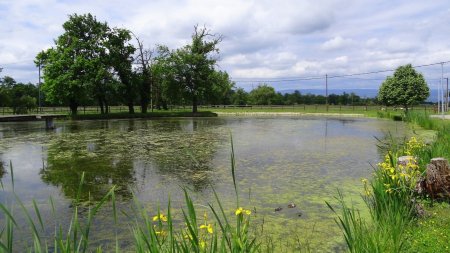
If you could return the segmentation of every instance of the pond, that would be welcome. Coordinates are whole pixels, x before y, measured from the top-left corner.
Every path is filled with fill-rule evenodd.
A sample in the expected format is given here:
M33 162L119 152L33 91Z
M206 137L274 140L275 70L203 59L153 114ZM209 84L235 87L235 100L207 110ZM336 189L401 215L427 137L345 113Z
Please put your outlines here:
M47 233L51 233L56 219L66 225L70 220L81 176L85 171L85 185L80 197L86 208L102 198L113 185L117 186L117 206L121 213L129 213L136 197L150 214L166 210L169 195L175 215L180 215L184 204L182 187L188 188L197 206L200 215L207 211L207 204L214 202L213 187L218 194L225 208L231 215L236 207L235 196L230 168L231 136L233 140L236 163L236 176L241 205L253 210L252 221L254 233L260 234L263 230L264 241L269 241L286 251L309 247L319 252L341 251L343 246L342 236L325 201L333 202L339 188L357 208L365 209L360 197L362 190L361 178L371 177L372 168L380 159L381 154L375 137L382 138L389 132L401 136L407 132L407 126L400 122L361 118L292 117L221 117L201 119L117 120L101 121L57 121L55 130L46 131L42 122L0 123L0 157L4 190L0 192L0 203L10 203L14 199L12 191L10 163L13 167L15 192L31 211L33 198L41 210ZM119 215L118 225L114 224L111 207L105 206L97 215L91 234L91 243L112 250L116 236L124 250L132 250L133 241L126 215ZM22 244L30 233L24 228L19 233L17 244ZM55 206L55 214L49 202L50 195ZM295 203L295 208L288 208L289 203ZM80 210L80 217L87 213Z

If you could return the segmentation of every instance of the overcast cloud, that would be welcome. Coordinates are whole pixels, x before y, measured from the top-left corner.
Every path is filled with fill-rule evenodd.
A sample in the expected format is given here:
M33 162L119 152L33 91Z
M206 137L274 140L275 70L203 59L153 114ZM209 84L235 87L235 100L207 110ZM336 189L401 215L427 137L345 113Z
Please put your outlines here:
M409 63L419 65L450 60L450 2L446 0L423 1L373 0L331 0L327 1L317 0L245 0L209 1L192 0L146 1L92 0L88 1L76 0L0 0L0 67L4 68L1 76L8 75L22 82L37 82L38 76L33 60L38 52L53 45L53 40L63 32L62 25L72 13L91 13L101 21L107 21L110 26L128 28L142 39L147 47L152 47L156 44L164 44L174 49L188 43L195 24L205 25L215 33L222 34L224 39L220 46L221 53L219 65L221 69L227 71L239 86L248 88L258 82L239 82L245 80L288 79L294 77L334 75L364 72L395 68L399 65ZM341 87L377 88L381 81L344 79L334 81L335 88ZM322 81L312 81L271 83L278 89L305 88L316 88ZM430 81L436 83L440 75L440 66L419 69ZM384 78L385 74L363 77L366 78ZM450 68L449 64L444 70L446 75Z

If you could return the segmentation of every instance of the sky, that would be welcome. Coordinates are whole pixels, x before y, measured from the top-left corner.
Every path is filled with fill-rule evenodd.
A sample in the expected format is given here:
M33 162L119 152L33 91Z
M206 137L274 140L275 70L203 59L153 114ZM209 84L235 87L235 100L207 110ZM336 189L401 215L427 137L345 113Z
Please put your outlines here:
M400 65L411 63L415 66L450 61L450 0L401 0L276 0L219 0L149 0L145 1L93 0L0 0L0 66L3 70L0 76L8 75L20 82L38 83L38 70L33 61L39 51L52 47L56 38L63 33L62 25L72 13L80 14L91 13L100 21L106 21L110 27L127 28L139 37L147 48L154 48L156 44L163 44L172 49L188 44L195 25L206 26L213 33L223 35L223 41L219 44L220 52L218 68L228 72L237 85L248 90L262 82L266 82L278 90L323 88L326 79L298 80L307 77L322 77L394 69ZM385 72L376 74L342 78L332 78L327 81L330 88L378 88L384 78L393 72ZM441 64L416 69L426 77L431 88L439 84L441 75ZM450 74L450 62L443 67L444 77Z

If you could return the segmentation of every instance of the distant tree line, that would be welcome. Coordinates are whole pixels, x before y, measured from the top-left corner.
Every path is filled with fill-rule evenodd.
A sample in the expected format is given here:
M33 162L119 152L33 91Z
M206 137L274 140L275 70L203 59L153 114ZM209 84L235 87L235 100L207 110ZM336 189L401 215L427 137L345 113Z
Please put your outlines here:
M13 113L16 114L26 113L30 110L36 108L39 92L37 87L31 83L26 84L22 83L17 83L12 77L6 76L0 80L0 107L10 107L13 109Z
M262 84L247 93L243 88L235 88L225 89L219 92L211 92L202 97L198 100L198 104L203 105L271 105L326 104L326 97L322 95L317 95L308 93L304 94L297 90L292 93L284 93L276 92L274 88L266 84ZM0 107L11 107L15 114L24 113L37 107L39 99L39 91L38 86L31 83L17 83L12 77L6 76L0 80ZM344 93L340 95L332 94L328 95L328 101L330 105L365 105L377 103L376 98L363 98L353 93ZM155 89L155 98L160 100L154 101L154 105L160 109L167 109L167 105L190 105L189 101L184 101L182 97L174 97L165 99L161 95L157 85ZM108 106L124 105L123 100L119 100L119 96L108 93L104 96L111 100L107 103L103 104L103 113L107 113ZM41 106L64 106L69 105L64 103L53 103L45 100L45 93L41 91ZM93 99L87 101L83 106L97 106L101 103ZM218 72L217 77L222 76L224 84L228 78L225 72Z
M261 84L249 92L247 92L241 88L231 90L225 104L242 105L285 105L308 104L306 105L315 104L326 104L327 99L326 96L307 93L303 95L300 91L296 90L292 93L284 93L276 92L274 88L266 84ZM330 94L328 97L328 104L333 105L365 105L378 103L376 98L362 98L354 93L348 93L344 92L342 95L334 94Z

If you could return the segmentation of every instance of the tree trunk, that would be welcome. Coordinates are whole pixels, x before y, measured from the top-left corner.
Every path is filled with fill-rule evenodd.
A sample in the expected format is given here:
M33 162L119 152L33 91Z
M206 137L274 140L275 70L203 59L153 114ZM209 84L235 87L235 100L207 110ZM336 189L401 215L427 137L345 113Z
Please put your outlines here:
M449 164L447 160L443 158L433 158L427 166L426 173L426 177L418 182L416 189L419 193L425 192L432 198L450 198L450 169Z
M192 111L193 113L197 113L197 95L194 94L192 100Z
M134 114L135 113L133 103L131 102L132 103L128 103L128 107L129 111L130 114Z
M70 101L69 106L70 110L72 115L77 115L77 113L78 103L77 103L74 101Z
M144 79L142 83L140 95L141 95L141 112L143 113L147 113L148 103L149 105L150 99L150 88L151 84L149 79L145 78Z
M104 114L104 104L102 99L100 98L98 98L98 102L100 107L101 114Z
M105 113L108 114L110 110L109 111L109 106L107 102L107 100L104 101L105 107Z
M141 103L141 112L143 113L147 113L147 110L148 104L146 104L142 102Z

